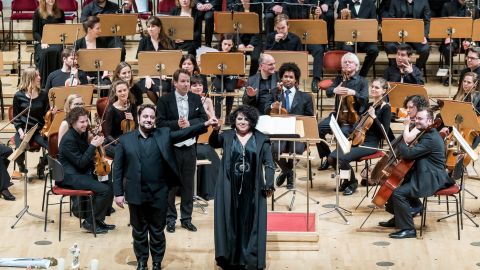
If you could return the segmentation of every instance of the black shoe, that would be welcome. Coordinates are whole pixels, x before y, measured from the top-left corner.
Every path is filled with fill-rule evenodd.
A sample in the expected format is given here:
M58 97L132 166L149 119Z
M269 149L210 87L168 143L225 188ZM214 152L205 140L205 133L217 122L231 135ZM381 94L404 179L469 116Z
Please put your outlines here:
M447 78L443 81L443 85L447 87L449 86L449 78ZM452 83L453 85L453 81L452 79Z
M326 170L328 169L330 165L327 159L325 159L322 163L320 167L318 169L319 171Z
M316 93L318 93L319 89L318 85L320 81L320 79L318 78L314 78L312 79L311 88L311 92Z
M416 207L411 207L410 210L412 217L414 217L418 215L421 215L423 212L423 205L420 205Z
M389 234L390 239L391 238L397 239L412 238L416 238L416 230L414 229L405 229Z
M15 196L12 195L8 189L5 189L1 191L0 196L1 197L2 197L6 200L10 201L14 201L16 199Z
M86 229L88 232L92 233L94 232L92 224L86 220L84 220L82 224L82 228ZM95 232L97 234L104 234L108 232L108 230L103 228L101 228L97 226Z
M116 226L114 225L107 224L103 221L97 221L97 227L108 230L112 230L116 228Z
M137 265L137 270L148 270L147 263L148 262L138 262Z
M157 262L153 262L152 266L152 270L160 270L161 268L161 263Z
M17 163L19 172L22 173L26 173L28 172L24 164Z
M287 177L287 174L282 172L277 176L276 180L276 184L278 188L279 187L282 186L285 181Z
M45 179L45 173L44 175L45 168L42 164L38 164L37 167L37 174L39 179Z
M358 187L358 181L356 180L352 180L354 181L350 181L349 185L346 187L343 193L344 196L348 196L354 194Z
M392 218L385 222L386 221L383 221L378 223L379 226L384 227L391 228L396 227L395 223L395 219L393 218Z
M292 183L287 183L286 188L290 190L293 189L295 189L295 185Z
M346 180L343 180L339 187L339 192L344 192L346 188L350 185L350 181ZM336 191L336 188L333 190Z
M172 233L176 232L175 231L175 224L174 222L170 222L169 224L168 222L166 228L167 232Z
M197 228L189 221L184 221L186 222L182 222L181 225L181 226L189 231L196 232L197 230Z

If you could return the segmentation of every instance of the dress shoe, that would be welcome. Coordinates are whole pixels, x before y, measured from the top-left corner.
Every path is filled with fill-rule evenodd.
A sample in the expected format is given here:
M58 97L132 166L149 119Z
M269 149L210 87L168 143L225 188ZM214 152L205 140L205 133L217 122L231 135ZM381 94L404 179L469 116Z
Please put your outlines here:
M37 166L37 174L39 179L44 180L45 178L45 173L44 175L45 167L43 165L39 164Z
M18 171L21 173L26 173L28 172L24 164L23 163L21 164L22 163L17 163L18 167Z
M186 222L182 222L181 225L181 226L189 231L196 232L197 230L197 228L189 221L184 221Z
M167 232L172 233L176 232L175 231L175 223L171 222L169 224L168 222L166 228Z
M357 190L358 186L358 180L352 180L354 181L350 181L348 186L347 186L343 192L343 195L346 196L352 195Z
M157 262L153 262L152 266L152 270L160 270L161 268L161 263Z
M316 77L312 79L311 88L311 92L316 93L318 93L319 89L318 85L320 81L320 79Z
M423 212L423 205L418 205L420 206L412 207L411 206L410 211L412 215L412 217L414 217L418 215L421 215Z
M102 229L112 230L116 228L116 226L114 225L107 224L103 221L97 221L97 227L104 228Z
M12 195L8 189L5 189L1 191L0 196L1 197L2 197L6 200L10 201L14 201L16 199L15 196Z
M344 192L346 188L350 185L350 181L346 180L343 180L339 187L339 192ZM336 188L334 188L334 191L336 191Z
M276 183L277 187L278 187L282 186L285 181L287 177L287 174L286 174L282 172L282 173L279 174L276 179Z
M386 221L379 222L379 226L384 227L391 228L396 227L395 223L395 219L393 218L389 219L389 220L385 222Z
M391 238L397 239L412 238L416 238L416 230L414 229L405 229L389 234L390 239Z
M93 225L89 222L86 220L84 220L82 224L82 228L86 229L88 232L93 233L94 233ZM108 230L103 228L100 228L98 225L95 229L95 233L98 234L104 234L108 232Z
M148 262L138 262L137 265L137 270L148 270L147 263Z
M327 159L325 159L322 163L321 165L318 169L319 171L326 170L329 168L330 164L329 164Z

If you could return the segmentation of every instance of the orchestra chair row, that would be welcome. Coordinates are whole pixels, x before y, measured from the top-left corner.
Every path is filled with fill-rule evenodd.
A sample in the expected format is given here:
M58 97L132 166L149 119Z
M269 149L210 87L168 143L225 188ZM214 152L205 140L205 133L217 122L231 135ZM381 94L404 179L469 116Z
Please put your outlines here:
M20 21L32 21L35 10L37 9L39 4L37 0L12 0L11 5L11 14L9 24L9 48L11 49L13 45L13 24L16 20L17 24Z
M54 181L58 183L64 180L64 172L61 163L57 160L48 155L49 175L50 184L51 188L46 194L45 215L44 231L46 232L47 228L48 215L49 205L54 205L49 203L50 195L56 195L61 196L59 203L54 203L59 205L59 233L58 231L59 243L61 240L62 216L63 199L66 197L72 198L70 197L76 196L80 198L87 198L90 206L90 211L94 221L95 221L93 200L94 192L89 190L74 190L70 189L62 188L54 184ZM81 208L82 204L79 200L79 222L81 227L82 222L81 213L83 212ZM96 236L96 222L93 222L93 232L95 238ZM71 203L70 206L71 209ZM70 213L71 216L71 210Z
M450 176L453 181L455 181L455 184L447 188L441 189L435 192L434 196L440 197L441 196L446 196L445 200L438 199L438 201L447 204L447 213L449 210L448 205L451 203L455 203L456 208L456 212L453 214L456 216L458 240L460 240L460 230L463 229L463 217L462 196L461 192L464 187L464 173L465 169L463 163L465 157L464 153L458 155L456 161L455 166ZM428 200L426 196L423 200L423 212L421 221L420 232L420 237L423 238L423 229L426 225L427 208ZM447 218L453 215L451 215L437 219L437 223ZM455 200L453 201L449 201L448 198L451 197ZM460 180L460 184L456 183Z

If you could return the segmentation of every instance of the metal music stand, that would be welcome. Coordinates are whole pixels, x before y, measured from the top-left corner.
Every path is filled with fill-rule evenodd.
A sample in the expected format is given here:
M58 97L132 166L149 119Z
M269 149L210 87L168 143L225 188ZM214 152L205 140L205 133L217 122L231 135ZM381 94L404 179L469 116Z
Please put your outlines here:
M429 38L450 38L451 40L449 47L450 47L449 54L449 59L454 60L452 56L453 52L451 45L454 38L470 38L472 35L472 18L468 17L464 17L454 18L449 17L447 18L432 18L430 24L430 29ZM448 70L449 78L449 85L448 96L451 97L452 66L452 61L449 61L449 66ZM461 44L458 45L461 46Z
M422 19L403 19L384 18L382 21L382 42L396 42L403 43L410 42L419 43L423 42L424 36L424 23Z
M375 19L353 19L349 20L335 20L335 41L349 42L353 42L354 46L354 53L357 54L357 46L358 42L370 42L377 43L378 39L378 21Z
M79 69L86 71L97 71L97 86L100 90L100 81L101 81L100 71L106 70L111 71L115 70L116 67L120 61L121 57L121 48L111 48L109 49L80 49L78 52L78 58L77 58ZM100 92L98 89L97 94L99 99Z
M114 37L134 35L137 33L137 14L98 14L97 16L100 20L101 27L102 31L100 35L102 37Z
M36 125L26 132L24 137L20 145L7 159L11 161L15 161L19 156L28 151L29 147L29 143L38 127L38 123ZM39 215L34 214L29 211L30 206L28 204L28 192L27 188L28 176L28 169L25 165L26 171L23 176L24 178L24 206L22 210L16 215L17 220L15 222L11 227L12 230L24 215L26 213L33 217L38 218L44 220L44 217ZM25 153L25 164L27 164L27 156ZM49 222L54 222L52 221L49 220Z
M66 44L74 44L75 41L85 36L85 32L83 30L82 24L46 24L43 28L42 42L48 44L62 44L65 49ZM77 32L78 30L78 39L77 37Z
M168 37L172 40L193 40L193 34L194 20L192 17L174 16L157 16L162 22L164 30Z
M238 52L234 53L218 52L211 52L202 54L200 60L202 64L201 70L201 74L210 75L220 75L221 79L221 90L220 95L222 98L226 96L231 96L233 93L225 93L224 88L224 75L245 75L245 57L242 53Z
M159 87L159 96L163 96L163 89L161 81L162 75L172 75L178 68L178 64L182 57L182 51L163 50L165 51L147 52L139 52L138 57L138 65L139 67L138 76L143 77L147 76L154 77L158 76L160 80Z
M214 11L214 26L215 32L223 34L228 33L236 33L237 41L237 47L240 39L240 34L259 34L259 17L257 13L253 12L220 12Z

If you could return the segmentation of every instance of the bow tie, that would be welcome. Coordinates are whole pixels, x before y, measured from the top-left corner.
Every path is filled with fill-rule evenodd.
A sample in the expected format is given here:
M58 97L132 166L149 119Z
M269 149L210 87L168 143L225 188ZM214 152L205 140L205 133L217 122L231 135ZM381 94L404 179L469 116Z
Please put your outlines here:
M360 5L361 4L360 1L356 0L358 1L354 1L354 5Z
M184 95L186 96L181 96L177 97L177 101L181 102L184 101L188 101L188 96Z

